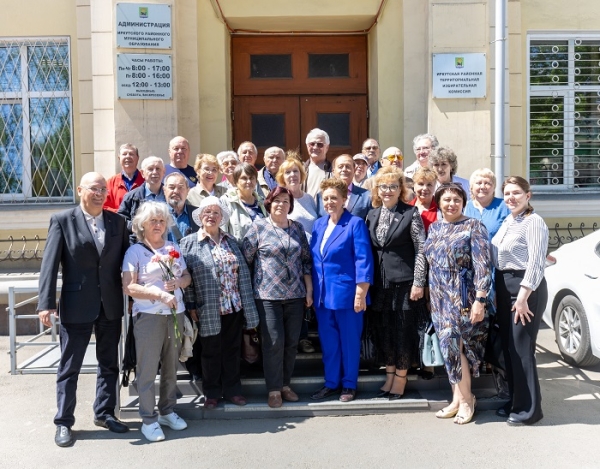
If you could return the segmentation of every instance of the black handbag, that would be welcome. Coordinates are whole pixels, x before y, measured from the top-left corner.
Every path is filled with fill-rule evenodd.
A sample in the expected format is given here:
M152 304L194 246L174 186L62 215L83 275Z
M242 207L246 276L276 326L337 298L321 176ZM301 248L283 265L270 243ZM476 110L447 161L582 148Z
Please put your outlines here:
M133 331L133 318L131 314L129 316L128 327L124 350L124 354L122 364L122 387L129 387L131 372L136 376L136 367L137 361L135 339Z
M485 352L484 361L502 370L506 370L506 366L499 325L497 324L496 315L494 315L490 317L490 321L488 335Z

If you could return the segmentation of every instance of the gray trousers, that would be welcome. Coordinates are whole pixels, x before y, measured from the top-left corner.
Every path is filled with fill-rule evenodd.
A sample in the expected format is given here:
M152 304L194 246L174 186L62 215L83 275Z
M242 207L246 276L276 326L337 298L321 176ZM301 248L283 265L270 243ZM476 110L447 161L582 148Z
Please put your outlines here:
M154 383L160 364L160 387L158 405L158 409L161 415L167 415L173 412L177 401L176 394L177 370L181 344L174 334L174 323L172 315L163 315L140 313L134 317L134 333L136 345L137 363L136 369L139 398L139 412L144 424L150 424L158 421L158 414L155 409L155 390ZM180 330L183 328L184 313L178 313L177 318Z

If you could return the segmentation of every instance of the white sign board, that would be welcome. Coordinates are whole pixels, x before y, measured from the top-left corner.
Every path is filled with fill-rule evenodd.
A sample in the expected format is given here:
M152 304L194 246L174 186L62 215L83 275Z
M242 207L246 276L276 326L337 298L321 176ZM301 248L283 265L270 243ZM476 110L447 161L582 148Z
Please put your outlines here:
M172 23L171 25L171 6L166 4L117 3L116 8L116 29L117 47L136 48L149 48L170 49L172 44L171 39Z
M119 99L172 99L172 90L173 76L171 55L155 54L117 54L117 94Z
M487 65L485 53L465 53L461 54L450 53L446 54L433 54L433 98L485 98L486 94L486 87Z

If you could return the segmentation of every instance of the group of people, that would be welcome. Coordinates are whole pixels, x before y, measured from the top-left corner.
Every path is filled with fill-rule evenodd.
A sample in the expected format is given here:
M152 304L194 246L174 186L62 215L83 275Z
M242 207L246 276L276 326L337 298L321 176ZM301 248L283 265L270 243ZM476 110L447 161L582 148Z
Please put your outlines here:
M542 418L534 352L535 340L546 298L543 270L548 238L546 225L530 206L531 188L522 177L509 177L503 184L504 200L494 198L495 176L489 169L475 171L468 182L456 176L457 156L428 133L414 138L413 147L418 160L404 171L402 151L392 146L381 157L378 141L367 138L360 153L328 159L329 135L315 128L305 137L309 159L303 163L298 154L274 147L265 150L265 167L256 169L257 149L251 142L243 142L237 151L198 155L193 167L189 165L190 148L187 139L178 136L169 143L169 165L153 155L140 162L136 146L127 143L118 150L122 171L107 181L99 173L84 174L78 187L80 206L52 216L40 276L39 317L47 327L60 315L61 359L57 375L56 445L72 445L76 386L85 350L94 330L98 363L97 396L94 405L95 423L114 432L126 432L129 427L114 416L118 375L117 348L123 311L123 292L129 297L137 356L137 383L143 435L150 441L164 440L163 426L182 431L188 424L175 413L178 358L196 323L199 335L186 365L195 378L201 378L206 410L216 409L221 398L245 406L240 376L240 359L243 331L259 327L268 404L272 409L300 399L291 386L297 351L314 351L304 320L306 308L314 308L325 372L324 385L310 396L314 401L334 396L347 403L356 397L365 313L385 376L378 397L396 401L404 396L409 368L418 366L424 378L433 378L433 370L424 367L419 356L427 323L432 322L437 333L454 399L435 415L464 425L472 419L477 401L471 391L471 377L479 376L491 316L495 314L501 329L510 397L508 405L498 411L512 425L531 424ZM58 266L63 266L60 307L55 309ZM156 407L153 382L160 366L160 396Z

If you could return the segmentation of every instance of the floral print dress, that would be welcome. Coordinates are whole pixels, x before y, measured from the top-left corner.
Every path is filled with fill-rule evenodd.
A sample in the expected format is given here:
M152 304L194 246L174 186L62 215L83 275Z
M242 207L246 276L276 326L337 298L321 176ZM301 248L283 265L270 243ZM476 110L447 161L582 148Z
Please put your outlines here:
M461 271L468 290L468 306L472 305L475 299L476 290L489 292L491 285L491 264L488 234L484 225L478 220L468 218L451 223L442 221L435 222L430 227L424 250L429 266L429 279L432 319L439 341L450 383L455 384L462 380L462 372L460 356L460 339L462 339L465 354L474 377L478 377L487 339L489 320L487 312L483 321L475 324L470 323L469 313L462 314Z

